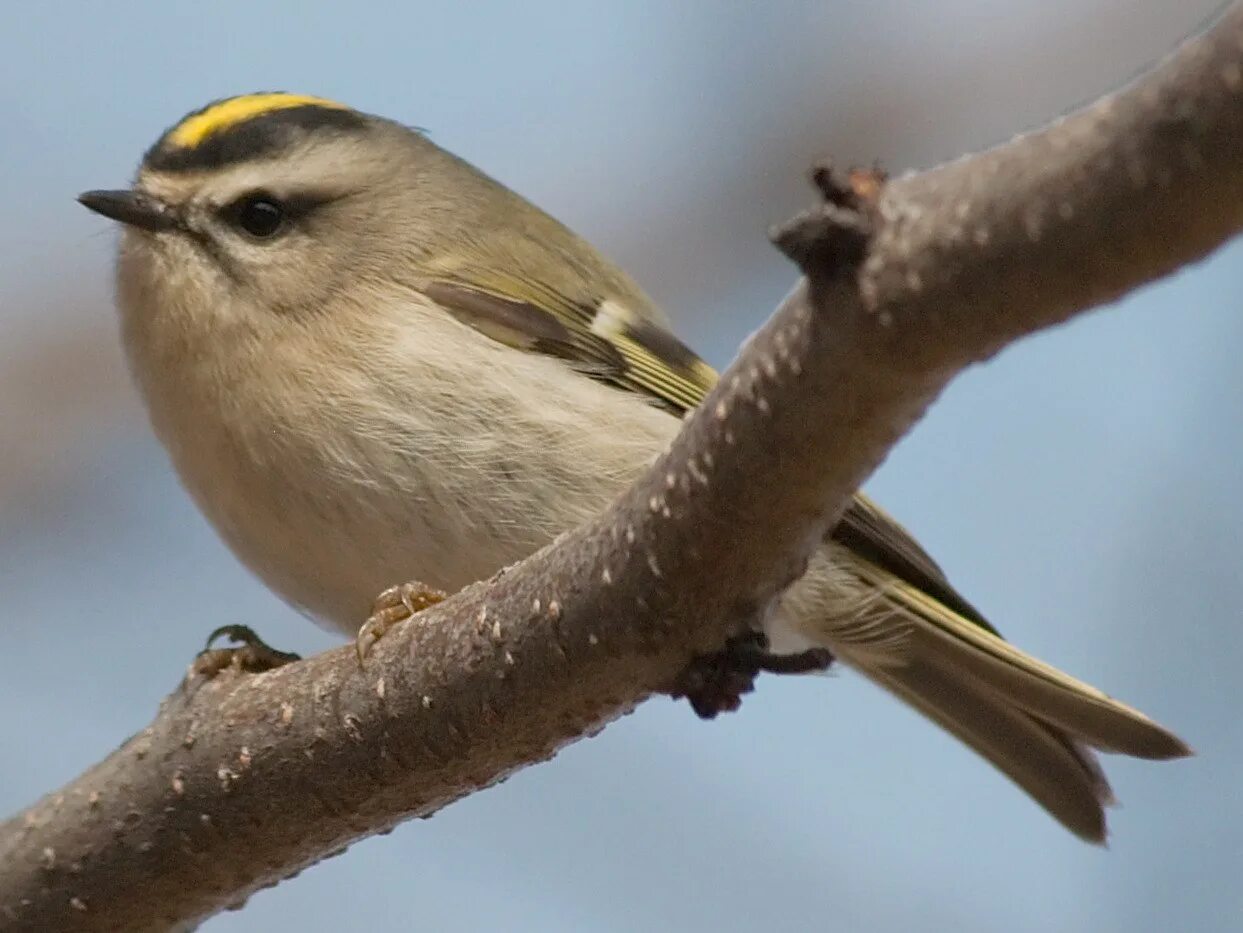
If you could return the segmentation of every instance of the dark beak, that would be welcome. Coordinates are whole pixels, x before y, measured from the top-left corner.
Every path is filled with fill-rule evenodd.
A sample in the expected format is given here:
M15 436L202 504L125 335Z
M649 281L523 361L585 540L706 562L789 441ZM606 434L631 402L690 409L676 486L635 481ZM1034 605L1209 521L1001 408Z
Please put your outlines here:
M179 226L176 217L166 205L142 193L130 190L95 190L80 194L77 199L82 205L95 212L116 221L153 232L165 231Z

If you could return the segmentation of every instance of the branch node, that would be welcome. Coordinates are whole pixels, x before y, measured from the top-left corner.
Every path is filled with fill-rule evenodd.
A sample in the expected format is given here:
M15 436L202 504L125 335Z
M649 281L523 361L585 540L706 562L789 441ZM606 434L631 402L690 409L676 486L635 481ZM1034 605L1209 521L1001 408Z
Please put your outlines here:
M827 159L816 164L810 172L810 181L824 200L820 205L802 212L770 232L770 237L776 246L812 280L836 278L856 268L863 257L875 226L876 206L887 177L879 168L863 169L852 168L844 174L837 171Z

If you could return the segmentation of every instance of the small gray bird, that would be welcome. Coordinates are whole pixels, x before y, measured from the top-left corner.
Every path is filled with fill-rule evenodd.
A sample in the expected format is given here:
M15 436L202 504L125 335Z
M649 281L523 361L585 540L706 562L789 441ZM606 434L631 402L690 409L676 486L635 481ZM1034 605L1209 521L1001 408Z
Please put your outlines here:
M82 204L125 225L117 276L124 345L155 429L192 496L239 558L288 601L323 623L355 635L377 592L412 578L452 592L526 556L600 511L664 449L717 376L670 332L659 310L628 277L565 227L504 187L402 125L319 98L264 92L215 102L176 123L147 151L132 189L84 193ZM821 647L905 701L984 756L1079 837L1102 841L1111 794L1092 749L1162 760L1190 754L1183 742L1142 714L1014 648L950 585L940 568L894 520L860 493L767 625L774 652Z

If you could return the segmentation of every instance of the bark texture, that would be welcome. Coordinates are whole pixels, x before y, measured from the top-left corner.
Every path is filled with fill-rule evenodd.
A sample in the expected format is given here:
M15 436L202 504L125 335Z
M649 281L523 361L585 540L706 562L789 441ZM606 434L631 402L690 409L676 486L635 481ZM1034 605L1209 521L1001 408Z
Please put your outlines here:
M361 669L348 646L259 675L232 674L171 694L152 723L79 778L0 826L0 926L7 930L149 930L187 927L361 838L425 815L593 733L656 691L669 690L694 654L714 651L764 609L798 573L848 497L956 373L1020 337L1070 318L1204 256L1243 226L1243 6L1235 5L1213 27L1131 86L1069 117L997 148L884 184L869 176L819 177L826 201L778 232L777 243L802 265L805 277L743 352L661 461L597 520L491 580L472 586L383 638Z

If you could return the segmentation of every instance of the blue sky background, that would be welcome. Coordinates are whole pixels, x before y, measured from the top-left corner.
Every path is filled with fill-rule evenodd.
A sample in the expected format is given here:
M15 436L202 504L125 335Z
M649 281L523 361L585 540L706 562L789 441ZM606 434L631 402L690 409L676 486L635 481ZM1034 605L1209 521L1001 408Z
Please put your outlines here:
M903 171L1002 140L1119 84L1196 28L1218 4L1103 0L805 3L254 4L52 3L6 10L0 57L0 606L0 812L13 812L76 774L148 720L208 631L223 622L251 622L279 646L310 653L334 642L283 606L234 561L189 503L148 431L119 354L109 289L113 231L72 202L77 191L126 182L145 146L186 111L224 94L278 88L322 94L411 122L547 208L630 268L707 358L722 365L792 283L792 270L765 242L764 229L809 200L802 171L821 154ZM1175 726L1200 753L1187 763L1106 762L1120 800L1108 851L1080 844L955 741L852 675L765 681L737 715L702 724L685 707L659 699L549 762L386 837L367 841L207 925L208 930L758 930L764 929L1094 931L1225 930L1242 915L1243 800L1238 671L1243 658L1240 464L1243 460L1243 246L1239 244L1086 320L1026 342L960 378L869 483L869 489L918 534L964 592L1019 644Z

